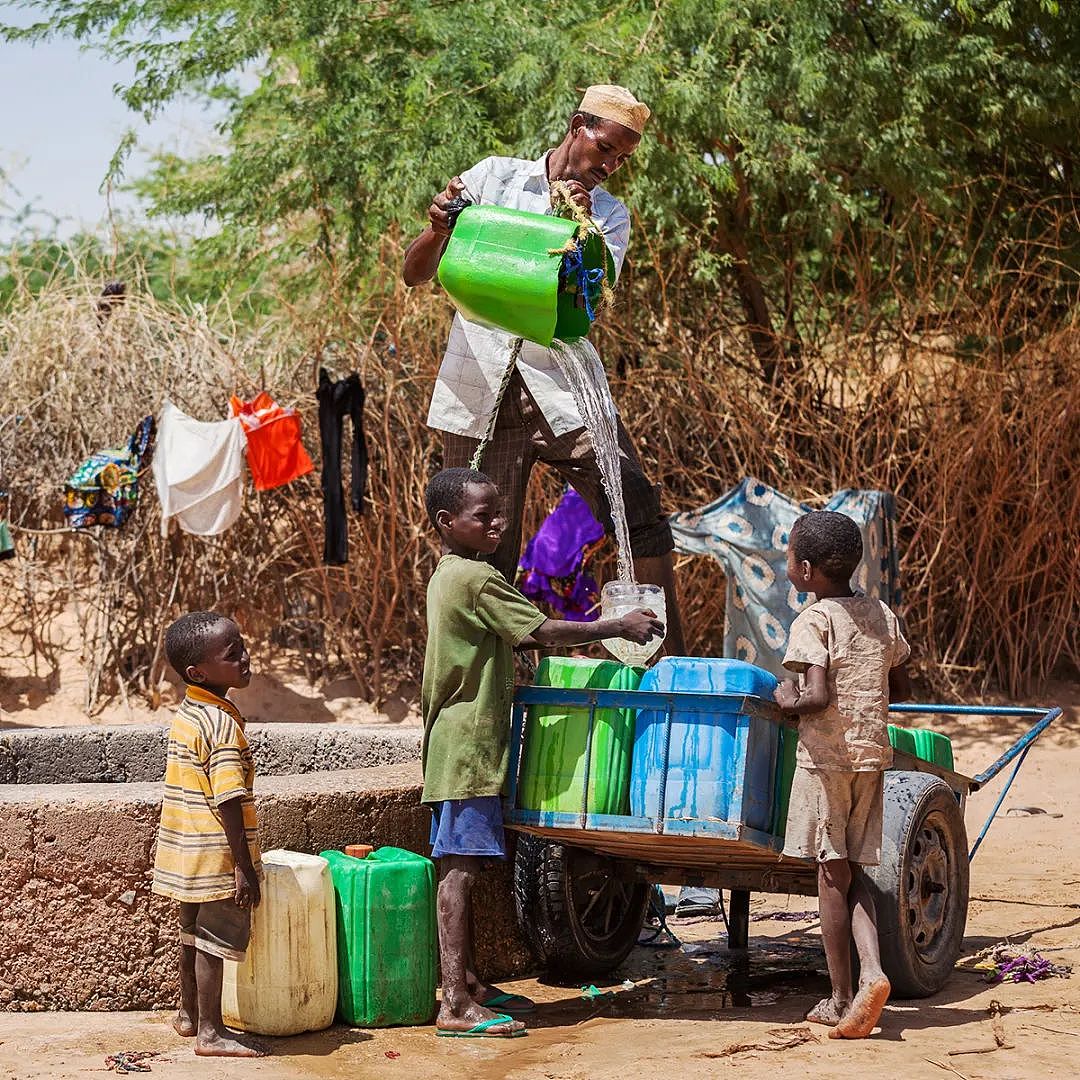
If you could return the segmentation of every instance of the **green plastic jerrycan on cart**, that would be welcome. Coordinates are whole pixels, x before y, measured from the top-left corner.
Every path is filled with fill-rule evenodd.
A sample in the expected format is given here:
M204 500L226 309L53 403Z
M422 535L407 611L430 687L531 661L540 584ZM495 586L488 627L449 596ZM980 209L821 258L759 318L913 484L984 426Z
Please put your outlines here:
M953 770L953 759L951 739L939 733L923 729L912 729L890 724L888 728L888 737L893 748L947 769ZM785 727L781 731L781 741L777 767L777 799L772 828L773 834L781 837L785 835L787 815L794 772L798 737L797 730Z
M898 725L888 724L888 735L890 743L894 749L908 754L913 757L919 757L913 730Z
M893 748L948 770L953 770L954 764L951 739L943 734L927 729L918 729L906 728L895 725L889 725L889 738Z
M531 706L527 712L518 801L521 809L578 813L582 810L588 707ZM596 709L590 757L588 812L602 814L621 814L629 812L629 785L634 733L634 713L631 709ZM547 656L540 663L533 685L575 689L637 689L644 670L613 661L578 657Z
M954 770L954 760L951 739L943 734L927 729L913 729L917 753L920 758L950 771Z
M784 838L786 834L786 826L791 792L795 770L798 741L797 728L784 726L780 730L776 769L775 800L773 817L770 830L773 835Z
M549 347L555 338L566 341L586 336L592 324L585 310L575 305L575 295L559 288L559 275L563 259L562 250L576 234L579 226L572 220L514 209L477 204L461 210L439 265L437 278L465 319ZM583 249L583 263L586 271L604 267L609 284L614 283L614 263L601 236L590 232Z
M329 863L337 910L338 1014L346 1024L361 1027L425 1024L431 1017L435 1002L437 947L435 920L435 878L433 862L414 853L393 847L382 847L361 860L334 850L319 853Z

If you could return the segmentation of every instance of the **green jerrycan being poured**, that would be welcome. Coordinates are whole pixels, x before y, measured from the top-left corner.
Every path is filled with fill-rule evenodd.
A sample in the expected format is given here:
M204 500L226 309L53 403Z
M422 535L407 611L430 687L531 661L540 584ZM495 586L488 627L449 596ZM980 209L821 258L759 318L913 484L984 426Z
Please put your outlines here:
M329 863L337 910L338 1014L346 1024L361 1027L425 1024L434 1011L436 979L435 878L432 861L403 849L384 846L361 860L332 849L320 854Z
M577 234L578 225L572 220L507 208L483 205L465 207L458 218L438 268L438 279L464 319L549 347L555 338L566 342L587 335L592 324L585 310L576 306L574 294L559 289L559 277L565 245ZM609 284L614 283L614 263L601 236L591 232L584 243L583 262L586 271L604 267Z

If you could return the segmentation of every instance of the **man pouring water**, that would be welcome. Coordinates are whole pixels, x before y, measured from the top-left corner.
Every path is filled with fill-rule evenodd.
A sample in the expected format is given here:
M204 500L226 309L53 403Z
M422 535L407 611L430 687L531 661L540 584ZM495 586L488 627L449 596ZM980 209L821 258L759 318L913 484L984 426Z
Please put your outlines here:
M480 442L491 432L483 450L482 468L503 494L508 525L500 545L489 561L512 583L520 555L524 503L532 465L544 461L581 494L610 536L614 527L593 444L553 350L525 340L500 401L499 391L511 352L508 335L482 327L455 315L426 423L443 433L443 467L468 466ZM600 186L630 158L640 141L650 109L621 86L599 85L587 89L561 143L534 161L503 157L486 158L451 181L429 206L429 226L412 242L405 255L402 279L411 287L433 279L453 228L452 201L463 196L472 202L547 214L552 210L552 183L561 180L573 203L587 214L602 233L619 275L630 235L630 218L626 206ZM663 587L666 600L666 651L674 656L685 653L672 564L673 537L656 488L647 480L633 445L620 419L618 425L619 462L635 579Z

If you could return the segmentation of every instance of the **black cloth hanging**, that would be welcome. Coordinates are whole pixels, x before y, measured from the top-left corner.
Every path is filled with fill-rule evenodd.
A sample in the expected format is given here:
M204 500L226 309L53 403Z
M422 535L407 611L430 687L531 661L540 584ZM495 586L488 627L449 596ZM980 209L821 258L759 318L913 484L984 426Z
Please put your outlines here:
M330 565L342 565L348 562L348 539L341 466L342 445L345 416L349 416L352 422L353 436L351 451L351 506L355 512L362 514L367 485L368 455L363 424L364 389L356 372L352 373L344 379L332 382L326 370L320 368L317 396L322 462L321 478L324 504L325 533L324 562Z

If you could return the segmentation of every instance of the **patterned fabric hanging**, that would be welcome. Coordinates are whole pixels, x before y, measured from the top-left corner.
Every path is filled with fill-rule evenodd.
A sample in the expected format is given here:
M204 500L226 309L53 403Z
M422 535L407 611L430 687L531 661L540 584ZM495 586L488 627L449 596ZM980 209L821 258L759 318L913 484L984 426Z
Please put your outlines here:
M141 422L125 446L99 451L87 458L65 482L64 514L69 526L78 529L97 525L115 528L122 526L134 510L138 499L138 479L154 430L154 418L148 415Z
M810 594L798 592L787 580L786 563L789 534L796 519L815 508L791 499L756 479L746 478L735 488L701 510L673 515L670 522L678 552L713 556L723 564L727 581L724 645L725 655L754 663L780 677L789 677L782 666L790 626L797 614L813 602ZM897 609L902 601L895 543L895 503L891 493L868 490L843 489L833 494L823 509L846 514L858 524L863 537L864 558L851 582L854 588Z

